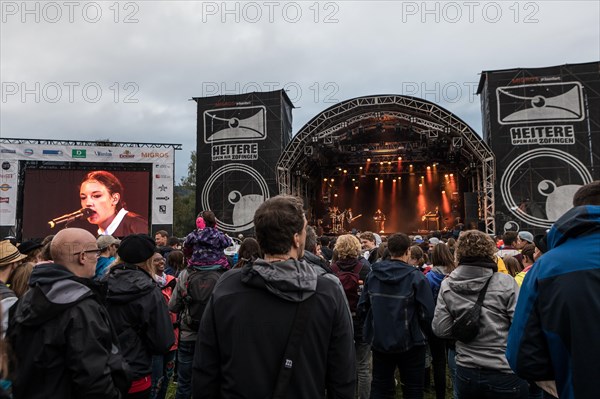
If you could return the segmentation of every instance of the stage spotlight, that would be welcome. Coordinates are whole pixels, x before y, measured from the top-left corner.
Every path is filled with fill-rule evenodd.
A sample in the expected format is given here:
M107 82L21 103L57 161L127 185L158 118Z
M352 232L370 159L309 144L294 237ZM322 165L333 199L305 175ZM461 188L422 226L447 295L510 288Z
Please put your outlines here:
M361 166L360 165L359 170L363 170L363 167Z
M357 180L354 178L352 178L353 183L355 181Z
M388 161L388 165L391 165L391 161Z
M400 157L399 155L398 160L401 161L402 159L401 155Z
M326 178L324 178L323 181L326 182L329 180Z
M375 177L375 181L378 181L380 179L377 177Z
M444 177L447 178L450 176L447 174L445 174Z
M336 193L335 192L334 197L338 197L338 194Z
M371 162L371 158L367 158L367 162Z
M382 160L380 163L380 166L383 166L384 162Z
M424 185L421 183L419 183L419 187L422 187Z
M413 168L413 165L411 164L410 163L409 168Z
M333 182L335 181L334 178L331 178L330 181Z
M454 176L452 172L450 175L450 177L453 177Z
M443 191L440 193L445 194L445 190L441 190Z
M360 188L357 186L355 186L355 190L358 190Z
M426 168L428 171L432 169L431 168L430 166L426 166L428 167Z
M343 171L344 174L347 174L347 170L345 168Z

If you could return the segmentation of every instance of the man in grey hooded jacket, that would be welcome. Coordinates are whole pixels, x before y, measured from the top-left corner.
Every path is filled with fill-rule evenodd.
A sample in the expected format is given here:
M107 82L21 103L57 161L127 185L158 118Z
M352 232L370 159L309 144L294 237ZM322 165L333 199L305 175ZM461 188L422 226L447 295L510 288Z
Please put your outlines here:
M248 397L264 398L273 397L280 372L285 367L291 368L291 376L284 397L310 399L327 397L350 399L354 397L355 367L352 321L342 292L334 281L319 275L301 259L304 251L307 224L301 199L289 196L278 196L265 201L258 209L254 217L256 237L265 255L251 264L226 272L217 284L201 321L194 359L193 398ZM285 361L284 354L299 304L306 301L309 308L308 316L299 343L297 354L291 361Z

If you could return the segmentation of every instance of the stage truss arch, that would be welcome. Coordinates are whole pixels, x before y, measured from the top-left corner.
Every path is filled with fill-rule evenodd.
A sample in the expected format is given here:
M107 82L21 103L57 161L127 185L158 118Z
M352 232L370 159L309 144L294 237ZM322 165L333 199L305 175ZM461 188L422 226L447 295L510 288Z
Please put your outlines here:
M423 99L400 95L373 95L350 99L334 105L318 114L299 130L280 156L277 166L279 192L300 196L307 199L311 196L309 192L314 183L314 168L319 166L319 154L326 150L328 156L339 154L352 154L352 158L369 156L374 162L394 155L403 156L416 162L438 159L442 162L449 159L469 183L469 191L477 192L479 220L484 221L486 233L495 234L495 208L494 204L495 158L489 147L465 122L444 108Z

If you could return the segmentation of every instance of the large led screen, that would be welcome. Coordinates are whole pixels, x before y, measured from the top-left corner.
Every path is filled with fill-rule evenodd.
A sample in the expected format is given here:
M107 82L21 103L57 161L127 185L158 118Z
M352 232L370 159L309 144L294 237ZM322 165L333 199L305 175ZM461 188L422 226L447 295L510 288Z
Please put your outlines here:
M25 172L23 202L23 238L41 238L57 232L64 227L78 227L90 231L95 237L104 231L118 237L134 233L148 233L149 229L151 175L149 171L106 171L98 169L82 170L28 169ZM74 212L86 208L82 216L76 218L60 217ZM55 219L56 224L53 229L50 222Z

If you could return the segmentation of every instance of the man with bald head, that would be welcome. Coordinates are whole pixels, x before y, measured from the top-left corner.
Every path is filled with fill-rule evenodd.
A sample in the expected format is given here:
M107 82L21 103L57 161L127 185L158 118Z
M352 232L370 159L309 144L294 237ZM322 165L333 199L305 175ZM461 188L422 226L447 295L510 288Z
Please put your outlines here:
M52 241L50 250L54 263L39 264L33 271L30 280L30 289L17 304L9 325L8 336L14 353L19 362L13 365L13 398L120 398L128 387L127 364L123 361L118 345L118 341L110 325L109 316L91 279L94 275L99 249L92 234L82 229L68 228L58 232Z

